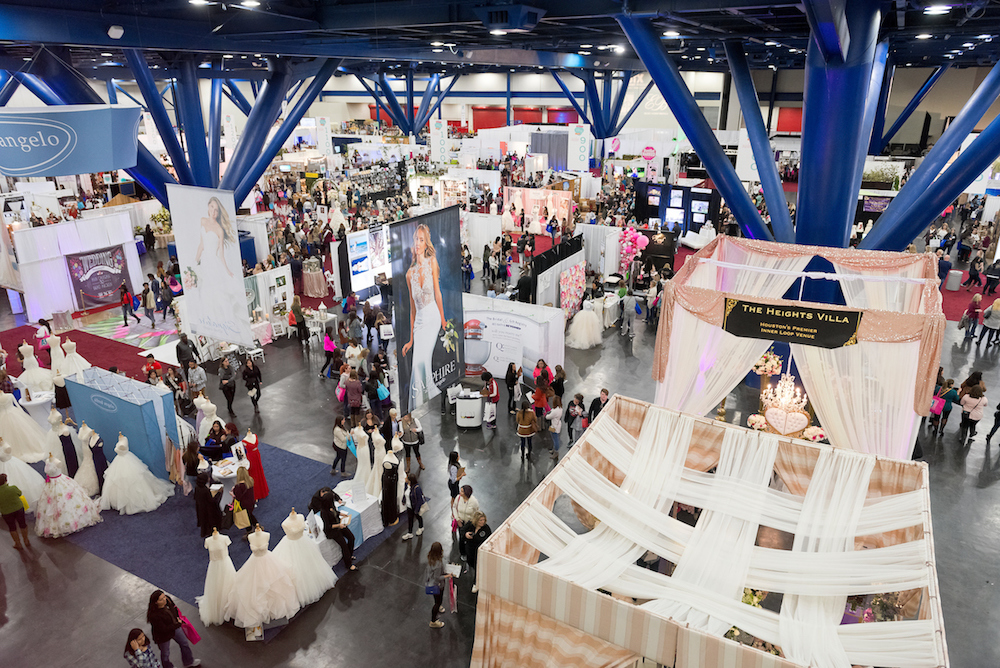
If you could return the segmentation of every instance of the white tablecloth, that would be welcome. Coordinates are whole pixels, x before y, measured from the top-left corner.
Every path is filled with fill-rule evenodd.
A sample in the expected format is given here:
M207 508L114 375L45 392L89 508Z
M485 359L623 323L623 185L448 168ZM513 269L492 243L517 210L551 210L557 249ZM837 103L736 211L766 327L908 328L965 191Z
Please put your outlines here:
M615 294L609 294L605 296L603 308L604 326L607 328L612 327L619 317L620 313L620 298Z
M341 508L352 514L356 513L360 516L361 528L361 541L366 540L381 533L384 529L381 518L381 512L378 498L366 493L366 498L361 500L355 499L352 493L353 480L345 480L338 484L334 491L345 501ZM352 532L354 523L352 518Z
M51 410L53 401L55 396L53 392L32 392L30 401L25 399L26 394L23 385L15 383L21 390L21 398L18 403L26 410L33 420L41 426L44 431L48 432L52 428L47 419Z
M223 485L223 491L218 495L220 507L225 508L232 500L231 492L236 483L236 476L238 468L241 464L249 470L249 460L238 461L235 457L230 457L218 461L212 465L212 476L213 480Z

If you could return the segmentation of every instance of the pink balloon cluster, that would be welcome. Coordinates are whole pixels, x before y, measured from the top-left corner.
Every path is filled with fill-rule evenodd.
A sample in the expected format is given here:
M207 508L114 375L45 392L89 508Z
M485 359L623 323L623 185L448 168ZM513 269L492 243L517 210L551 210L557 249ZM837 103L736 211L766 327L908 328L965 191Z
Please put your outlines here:
M634 228L630 227L624 227L621 232L619 238L620 250L620 268L619 272L624 275L637 255L648 245L650 239Z

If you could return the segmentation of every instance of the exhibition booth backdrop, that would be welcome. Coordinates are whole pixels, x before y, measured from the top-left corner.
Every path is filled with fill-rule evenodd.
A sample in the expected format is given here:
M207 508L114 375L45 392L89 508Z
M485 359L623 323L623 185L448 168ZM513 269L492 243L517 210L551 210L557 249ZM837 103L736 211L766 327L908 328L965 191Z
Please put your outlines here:
M560 277L562 273L568 271L576 265L585 265L585 254L583 248L583 239L579 237L574 237L533 258L534 269L536 273L536 286L535 303L541 305L560 306Z
M564 342L565 317L561 309L508 300L502 300L466 293L462 296L464 315L465 359L466 375L479 376L484 369L500 379L505 378L509 362L525 370L526 378L539 359L545 359L550 367L564 364L565 347Z
M92 367L66 378L66 386L74 411L75 418L81 425L85 422L104 439L104 452L110 462L115 456L114 448L119 431L128 439L129 450L142 460L157 477L168 479L166 460L173 457L176 446L180 441L172 392L168 390L96 367Z
M941 668L949 665L935 561L926 463L894 460L762 433L615 395L548 476L480 547L476 572L478 591L473 667L573 665L627 667L644 658L661 665L688 668L765 668L878 666L916 668ZM886 596L899 604L890 615L868 623L849 623L850 597ZM745 592L782 594L779 611L744 603ZM662 572L636 565L649 552L677 566ZM553 512L557 501L569 501L583 532ZM695 528L674 517L679 505L702 509Z
M527 231L533 234L547 234L546 225L554 214L560 223L572 220L573 206L573 191L552 190L535 188L525 188L505 187L504 191L505 195L504 202L505 212L509 210L512 203L519 216L523 211L526 217ZM505 227L503 231L520 232L520 227L507 215L504 220ZM542 221L541 216L544 209L548 209L548 219Z
M115 295L123 279L131 290L143 283L141 268L129 214L124 212L39 227L28 227L13 231L14 246L19 260L18 266L29 321L52 317L54 313L75 311L95 304L117 302ZM84 291L85 301L81 300L80 291Z
M808 396L830 442L837 447L909 460L922 417L929 414L945 327L936 272L936 258L930 255L792 245L719 236L686 261L676 277L665 285L653 367L657 405L702 416L717 405L746 376L775 340L788 342ZM848 306L842 306L781 298L798 281L837 281ZM816 255L831 262L837 273L804 272L806 266Z
M496 238L502 235L500 215L481 214L462 211L461 216L462 231L461 236L463 245L468 246L473 258L473 264L478 267L477 272L482 272L481 264L484 246L489 245L491 249Z

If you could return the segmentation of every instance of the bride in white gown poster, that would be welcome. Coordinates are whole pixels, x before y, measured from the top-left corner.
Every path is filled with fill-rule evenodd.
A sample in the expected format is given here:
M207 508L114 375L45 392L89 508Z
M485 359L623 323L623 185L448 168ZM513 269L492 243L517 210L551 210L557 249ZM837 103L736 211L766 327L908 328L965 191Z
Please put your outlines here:
M398 355L401 409L403 415L440 394L442 390L459 380L463 353L463 338L460 334L463 321L460 261L460 228L458 206L446 209L393 224L390 229L396 340Z
M169 185L167 189L184 294L182 329L192 334L202 335L221 341L249 346L253 343L247 307L233 196L233 192L197 187Z

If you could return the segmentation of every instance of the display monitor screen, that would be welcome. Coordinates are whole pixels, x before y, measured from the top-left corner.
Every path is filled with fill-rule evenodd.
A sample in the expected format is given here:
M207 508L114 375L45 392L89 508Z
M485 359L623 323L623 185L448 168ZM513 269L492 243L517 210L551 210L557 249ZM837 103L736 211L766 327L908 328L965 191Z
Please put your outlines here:
M679 208L667 208L665 214L665 219L667 222L682 223L684 220L684 210Z
M648 196L648 205L658 207L660 202L660 197L659 193L655 194L650 193Z
M683 207L683 191L679 190L671 190L670 195L670 207Z
M709 206L709 202L705 201L693 200L691 203L691 211L694 213L700 213L704 214L708 212Z
M692 213L692 222L702 224L705 222L705 213Z
M291 172L291 165L279 165L279 171L282 172Z

